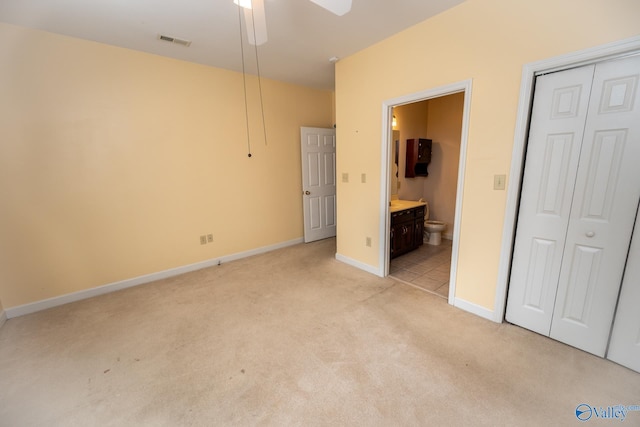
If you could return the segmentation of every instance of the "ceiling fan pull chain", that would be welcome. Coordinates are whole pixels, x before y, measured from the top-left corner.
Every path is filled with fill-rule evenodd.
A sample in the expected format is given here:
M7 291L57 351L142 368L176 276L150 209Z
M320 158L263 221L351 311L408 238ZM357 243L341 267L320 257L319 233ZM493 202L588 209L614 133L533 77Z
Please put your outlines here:
M258 79L259 91L262 119L265 147L267 144L267 137L265 116L264 109L263 98L263 94L262 90L260 69L259 62L257 41L254 45L256 63ZM253 9L251 9L252 17L253 33L255 37L256 32L255 25L255 20L253 14Z
M247 138L248 157L252 157L251 150L250 142L249 123L248 111L247 98L246 73L245 67L244 52L243 40L242 33L242 25L241 10L242 9L238 8L239 26L240 42L240 46L242 61L243 86L244 90L245 117L246 126Z

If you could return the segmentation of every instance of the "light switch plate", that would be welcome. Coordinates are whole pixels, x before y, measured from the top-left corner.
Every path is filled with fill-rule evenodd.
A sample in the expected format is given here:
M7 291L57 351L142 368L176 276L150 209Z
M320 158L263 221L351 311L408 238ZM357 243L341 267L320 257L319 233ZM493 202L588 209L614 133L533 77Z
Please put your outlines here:
M347 173L342 173L342 182L344 183L348 183L349 181L349 174Z
M366 173L362 173L361 176L361 181L362 183L366 183Z
M494 190L505 190L506 176L507 175L501 174L499 175L494 175Z

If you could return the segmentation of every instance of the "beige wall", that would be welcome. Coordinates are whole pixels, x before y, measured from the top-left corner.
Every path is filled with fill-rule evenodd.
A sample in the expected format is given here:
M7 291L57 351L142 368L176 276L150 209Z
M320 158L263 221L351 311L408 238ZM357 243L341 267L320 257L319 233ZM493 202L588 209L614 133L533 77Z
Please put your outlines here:
M336 72L337 160L338 173L368 172L367 184L338 183L338 255L378 269L381 242L374 238L371 248L365 246L365 236L379 236L380 216L381 107L385 100L473 78L466 164L456 291L455 297L493 311L503 226L506 191L493 191L493 174L509 174L521 74L524 64L626 38L640 34L637 18L640 14L640 2L633 0L543 0L532 2L505 0L470 0L382 42L338 62Z
M253 157L248 158L241 74L0 23L0 199L0 297L7 308L226 255L303 237L299 132L300 126L330 127L333 123L333 93L265 80L263 85L268 142L264 145L255 78L250 80L250 127ZM215 242L200 246L199 235L212 233Z

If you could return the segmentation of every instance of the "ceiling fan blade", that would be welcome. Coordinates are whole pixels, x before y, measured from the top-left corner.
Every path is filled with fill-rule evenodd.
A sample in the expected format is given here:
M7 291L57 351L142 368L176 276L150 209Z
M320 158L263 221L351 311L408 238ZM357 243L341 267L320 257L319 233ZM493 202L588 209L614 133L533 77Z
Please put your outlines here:
M309 0L336 15L341 16L347 13L351 10L352 0Z

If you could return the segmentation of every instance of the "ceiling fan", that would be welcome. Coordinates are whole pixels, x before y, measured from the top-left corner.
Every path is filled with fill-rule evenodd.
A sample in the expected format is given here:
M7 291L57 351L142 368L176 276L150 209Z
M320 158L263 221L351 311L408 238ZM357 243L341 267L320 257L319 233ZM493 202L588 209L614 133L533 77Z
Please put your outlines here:
M233 3L244 9L244 19L249 43L255 46L256 64L260 97L260 106L262 113L262 120L265 146L267 143L267 138L266 125L264 113L264 107L262 99L262 89L258 56L256 47L267 42L267 35L264 0L233 0ZM351 10L352 0L309 0L312 2L338 16L342 16ZM246 122L247 126L247 141L248 157L252 158L251 147L251 139L249 131L249 118L247 104L247 87L245 67L245 58L241 39L242 67L244 94ZM239 9L239 21L241 15ZM240 21L240 27L243 25Z
M267 39L266 19L265 17L264 0L233 0L234 3L244 9L245 27L246 27L248 39L250 44L258 46L266 43ZM338 16L341 16L349 12L351 9L352 0L309 0L312 2Z

